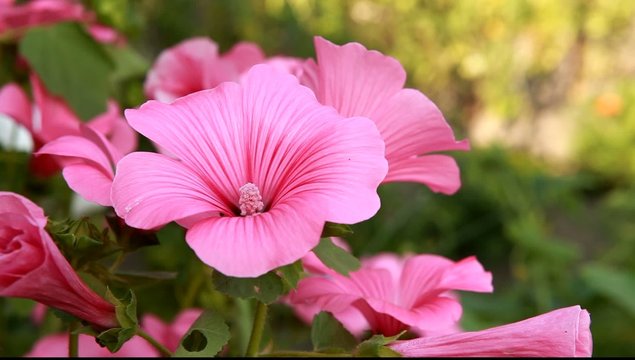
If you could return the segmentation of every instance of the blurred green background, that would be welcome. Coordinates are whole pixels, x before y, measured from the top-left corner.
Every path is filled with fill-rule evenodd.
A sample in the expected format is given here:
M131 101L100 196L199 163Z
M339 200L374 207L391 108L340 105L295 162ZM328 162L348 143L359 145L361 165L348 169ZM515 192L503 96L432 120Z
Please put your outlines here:
M85 2L97 12L101 21L125 33L129 43L151 64L160 51L192 36L210 36L224 52L239 41L254 41L269 55L313 56L312 36L320 35L338 44L355 41L399 59L408 73L408 86L421 90L440 107L459 139L466 138L472 142L471 152L451 154L459 161L463 186L455 196L436 195L420 184L388 184L380 188L383 204L378 216L354 227L355 233L349 240L356 254L361 256L384 251L437 253L456 260L473 254L494 274L494 294L463 294L463 329L475 330L523 319L561 307L579 304L591 312L595 356L635 356L635 85L635 1L463 0L398 1L342 0L217 0L213 1L97 0ZM162 246L140 251L143 261L157 269L182 272L171 286L148 286L139 290L141 311L157 312L168 320L181 302L182 287L189 281L186 275L199 265L183 242L168 235L180 230L169 227L160 233ZM308 342L309 332L282 305L272 310L272 335L278 344L298 348L301 342ZM116 95L124 107L136 107L144 100L141 91L143 77L135 77L120 86ZM3 323L16 326L28 312L28 306L18 301L5 304ZM33 340L33 329L20 328L23 343L8 350L20 355ZM193 304L224 307L223 299L211 299L203 293ZM143 300L162 295L163 304ZM239 303L236 311L249 312L249 307Z

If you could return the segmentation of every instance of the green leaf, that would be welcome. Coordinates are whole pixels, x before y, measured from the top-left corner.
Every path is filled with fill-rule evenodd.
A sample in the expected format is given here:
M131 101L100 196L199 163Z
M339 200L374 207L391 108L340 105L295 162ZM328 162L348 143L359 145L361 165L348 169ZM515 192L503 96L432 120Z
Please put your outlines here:
M279 268L274 272L282 279L284 287L284 293L287 293L288 291L297 287L297 284L304 274L304 270L302 264L303 263L299 260L291 264Z
M106 299L115 305L115 311L118 322L122 328L129 328L136 330L138 325L137 314L137 301L134 292L129 288L127 292L123 291L115 291L115 289L107 288L106 295Z
M174 355L178 357L210 357L215 356L230 339L230 332L228 327L219 315L211 311L207 310L197 319L182 339L181 342Z
M109 75L114 65L105 50L78 24L70 21L49 26L34 27L27 31L20 43L19 50L42 80L49 92L65 99L70 106L81 119L86 121L106 111L106 107L109 90Z
M374 335L369 339L361 343L357 348L355 352L355 356L360 357L401 357L401 355L388 347L386 345L396 340L406 333L406 331L402 331L402 332L396 335L390 337L386 337L382 335Z
M355 337L348 332L332 315L326 312L321 312L316 316L314 317L311 330L311 338L314 351L334 351L338 350L345 351L353 349L357 344Z
M119 82L134 77L144 76L149 69L150 65L146 59L133 49L129 47L109 46L105 48L114 62L115 68L111 75L111 81Z
M270 272L256 278L240 278L228 277L217 271L215 271L212 276L213 283L216 289L228 295L241 298L255 298L264 303L268 304L274 301L284 293L283 280L274 273Z
M97 342L102 346L107 347L109 351L113 353L118 351L123 345L123 344L134 336L137 330L133 328L113 328L105 331L99 334L96 338Z
M336 245L328 238L322 238L318 246L313 249L313 251L326 266L344 275L348 275L349 272L358 270L361 265L358 259L351 254Z
M56 308L50 308L50 309L55 316L60 319L63 323L68 324L75 322L80 322L81 320L74 316L68 313L63 311Z
M635 302L632 300L635 299L635 277L631 274L613 269L602 265L586 265L582 271L582 277L589 286L598 293L608 298L620 306L631 314L631 316L635 316Z
M326 222L323 229L321 236L321 238L334 236L339 237L345 237L353 234L354 233L351 227L347 225L328 222Z

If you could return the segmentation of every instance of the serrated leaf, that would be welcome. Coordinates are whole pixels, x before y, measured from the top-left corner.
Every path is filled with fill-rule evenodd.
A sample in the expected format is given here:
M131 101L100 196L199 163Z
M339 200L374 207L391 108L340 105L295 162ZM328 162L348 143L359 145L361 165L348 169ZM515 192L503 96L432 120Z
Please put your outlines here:
M303 263L299 260L293 263L279 268L275 271L278 276L282 279L284 287L284 292L286 293L290 290L296 288L298 283L304 274L304 270L302 264Z
M338 350L347 351L353 349L357 344L355 337L348 332L339 321L335 319L332 315L326 312L321 312L313 318L311 330L311 338L314 351L325 351Z
M407 331L403 331L396 335L388 337L381 335L375 335L359 344L355 352L355 356L360 357L401 357L401 355L388 347L386 345L391 343L396 340L400 338Z
M212 276L213 283L216 289L228 295L241 298L254 298L264 303L271 303L284 293L284 288L282 279L272 272L267 273L257 278L240 278L228 277L217 271L215 271Z
M312 250L325 265L343 275L348 275L349 272L358 270L361 265L359 260L351 254L336 245L328 238L322 238L319 244Z
M344 237L352 235L354 233L352 229L349 225L326 222L322 231L321 238L330 237Z
M97 342L102 346L107 347L109 351L113 353L119 350L123 345L126 342L133 337L136 333L136 329L130 328L111 328L99 334L96 338Z
M115 313L120 326L123 328L129 328L136 330L138 325L137 312L137 301L134 292L130 289L126 292L117 291L107 287L106 295L106 299L115 305Z
M216 355L230 339L230 332L228 327L219 315L208 310L203 312L190 328L186 334L182 339L174 355L178 357L211 357Z
M582 271L582 277L589 286L598 293L608 298L620 306L631 314L631 316L635 316L635 302L632 300L635 299L635 279L632 274L620 271L601 265L586 265Z

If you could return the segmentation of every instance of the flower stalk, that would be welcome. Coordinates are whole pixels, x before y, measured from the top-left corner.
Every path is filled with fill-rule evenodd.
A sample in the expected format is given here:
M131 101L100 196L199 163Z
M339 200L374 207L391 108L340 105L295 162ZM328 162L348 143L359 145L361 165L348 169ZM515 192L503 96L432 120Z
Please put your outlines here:
M267 305L262 302L258 301L253 323L252 330L245 356L248 357L257 357L264 329L267 313Z

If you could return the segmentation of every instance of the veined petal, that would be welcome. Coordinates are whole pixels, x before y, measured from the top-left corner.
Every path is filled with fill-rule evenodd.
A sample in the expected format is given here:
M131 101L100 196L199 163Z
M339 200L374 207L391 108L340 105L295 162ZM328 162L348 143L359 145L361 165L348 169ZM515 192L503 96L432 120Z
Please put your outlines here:
M104 152L100 146L87 138L79 136L63 136L45 144L36 154L46 154L60 156L67 158L85 161L91 164L99 169L112 179L114 175L113 170L113 161L108 158L108 154Z
M247 277L257 277L272 269L292 263L306 254L318 244L324 222L317 220L322 218L321 209L313 207L309 202L302 200L294 200L278 206L264 213L242 217L215 217L199 222L186 233L186 241L202 261L228 276Z
M443 336L425 337L412 340L399 341L389 345L393 350L407 357L525 357L590 357L592 346L591 334L589 329L590 319L588 312L577 306L560 309L522 321L481 331L457 333Z
M432 191L439 192L449 195L453 194L461 187L460 174L460 170L455 160L451 156L434 154L417 157L413 157L396 162L390 163L390 170L383 182L412 181L426 184Z
M203 213L228 211L221 202L216 199L206 182L181 162L159 154L139 152L135 152L126 156L118 162L116 174L113 182L111 196L115 210L120 217L124 218L129 225L144 229L152 229L173 221Z
M406 77L404 69L396 59L384 55L376 51L369 51L362 45L358 43L349 43L342 46L338 46L317 35L314 40L319 71L319 81L318 88L314 89L321 103L333 106L345 117L356 116L365 116L369 117L382 106L385 100L397 92L403 87Z

